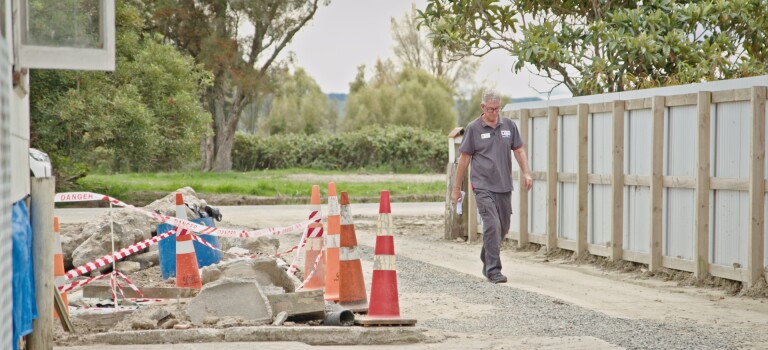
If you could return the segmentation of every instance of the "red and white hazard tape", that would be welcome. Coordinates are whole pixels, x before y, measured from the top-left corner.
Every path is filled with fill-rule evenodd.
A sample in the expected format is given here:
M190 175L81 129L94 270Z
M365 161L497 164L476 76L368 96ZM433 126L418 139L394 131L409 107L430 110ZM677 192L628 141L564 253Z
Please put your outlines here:
M324 250L321 250L318 255L315 261L311 272L306 276L304 280L301 284L297 289L298 290L302 289L304 286L313 276L323 255Z
M88 279L77 281L61 286L58 287L60 293L61 293L69 292L75 289L86 285L92 282L103 278L109 276L109 274L105 275L101 275L93 277L88 278Z
M162 234L131 245L116 252L113 252L71 270L65 273L65 278L69 280L110 264L115 261L120 260L152 245L174 234L176 230L171 230Z
M115 205L120 206L143 213L161 222L167 223L174 226L203 234L207 234L216 236L246 238L254 238L273 235L279 235L304 229L314 221L316 217L311 217L307 220L296 224L284 227L268 228L251 231L240 229L230 229L206 226L175 217L171 217L142 209L125 203L109 196L88 192L71 192L67 193L57 193L55 196L55 202L75 202L99 200L106 200Z

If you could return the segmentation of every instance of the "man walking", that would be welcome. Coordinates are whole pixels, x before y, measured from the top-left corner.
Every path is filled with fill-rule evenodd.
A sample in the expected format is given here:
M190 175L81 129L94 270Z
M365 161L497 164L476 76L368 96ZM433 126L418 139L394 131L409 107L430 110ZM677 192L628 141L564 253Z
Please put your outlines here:
M497 92L490 90L484 92L481 104L482 114L466 127L463 140L459 148L460 154L455 182L451 194L451 199L455 206L461 196L461 184L471 158L472 170L470 182L475 195L478 209L483 221L483 247L481 251L481 260L483 264L483 275L493 283L506 283L508 278L501 273L500 246L504 236L509 232L511 209L511 193L513 186L511 174L512 168L511 151L513 151L519 166L525 190L530 190L533 183L529 169L523 141L515 123L510 118L500 118L500 96Z

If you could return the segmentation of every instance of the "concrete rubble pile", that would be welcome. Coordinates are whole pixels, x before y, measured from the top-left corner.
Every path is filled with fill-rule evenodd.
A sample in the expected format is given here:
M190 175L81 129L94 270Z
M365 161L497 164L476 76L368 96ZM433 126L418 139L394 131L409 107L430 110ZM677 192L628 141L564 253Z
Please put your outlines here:
M322 291L296 291L301 282L297 277L287 273L287 263L281 259L268 256L278 251L279 239L272 237L249 239L219 237L219 242L223 250L243 254L257 254L258 258L232 258L201 268L202 291L184 290L172 287L173 279L162 282L163 287L144 288L140 281L135 281L139 288L144 290L146 298L168 298L161 302L152 304L137 304L127 300L121 301L120 306L129 306L133 311L114 314L111 331L166 329L207 328L223 328L266 325L289 325L293 322L307 322L318 325L327 313ZM115 248L120 249L153 236L157 225L150 217L134 210L119 209L101 215L82 226L62 232L62 242L67 270L108 254L112 248L110 229L112 224L115 235ZM117 269L131 278L134 273L147 269L150 275L154 270L148 268L159 265L159 256L156 244L145 252L133 255L117 263ZM81 297L75 297L71 305L84 307L109 306L111 302L106 279L84 287ZM143 208L170 216L175 214L175 191ZM208 205L198 198L192 188L186 187L179 190L184 196L185 202L193 208ZM197 218L198 214L188 208L188 217ZM225 259L234 255L223 254ZM108 266L103 269L107 271L112 267Z

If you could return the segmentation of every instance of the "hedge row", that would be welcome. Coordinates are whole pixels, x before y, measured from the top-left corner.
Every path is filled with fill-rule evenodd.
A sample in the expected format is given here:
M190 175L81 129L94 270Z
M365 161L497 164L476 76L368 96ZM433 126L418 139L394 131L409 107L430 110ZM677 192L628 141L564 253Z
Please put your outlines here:
M386 169L394 171L443 172L448 157L447 136L439 132L401 126L370 127L362 130L335 135L280 134L267 137L262 137L255 135L237 134L232 155L234 170L243 171L289 168L306 168L340 170L367 168Z

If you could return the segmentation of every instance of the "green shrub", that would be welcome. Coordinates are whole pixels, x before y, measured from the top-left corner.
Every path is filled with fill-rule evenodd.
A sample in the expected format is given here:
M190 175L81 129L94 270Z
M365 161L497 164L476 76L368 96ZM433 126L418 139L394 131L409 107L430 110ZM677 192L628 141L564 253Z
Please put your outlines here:
M234 170L245 171L268 169L299 168L308 168L334 170L344 170L366 168L399 172L444 172L448 153L446 136L439 132L404 126L375 126L352 132L335 135L280 134L266 137L244 134L237 134L232 155Z

